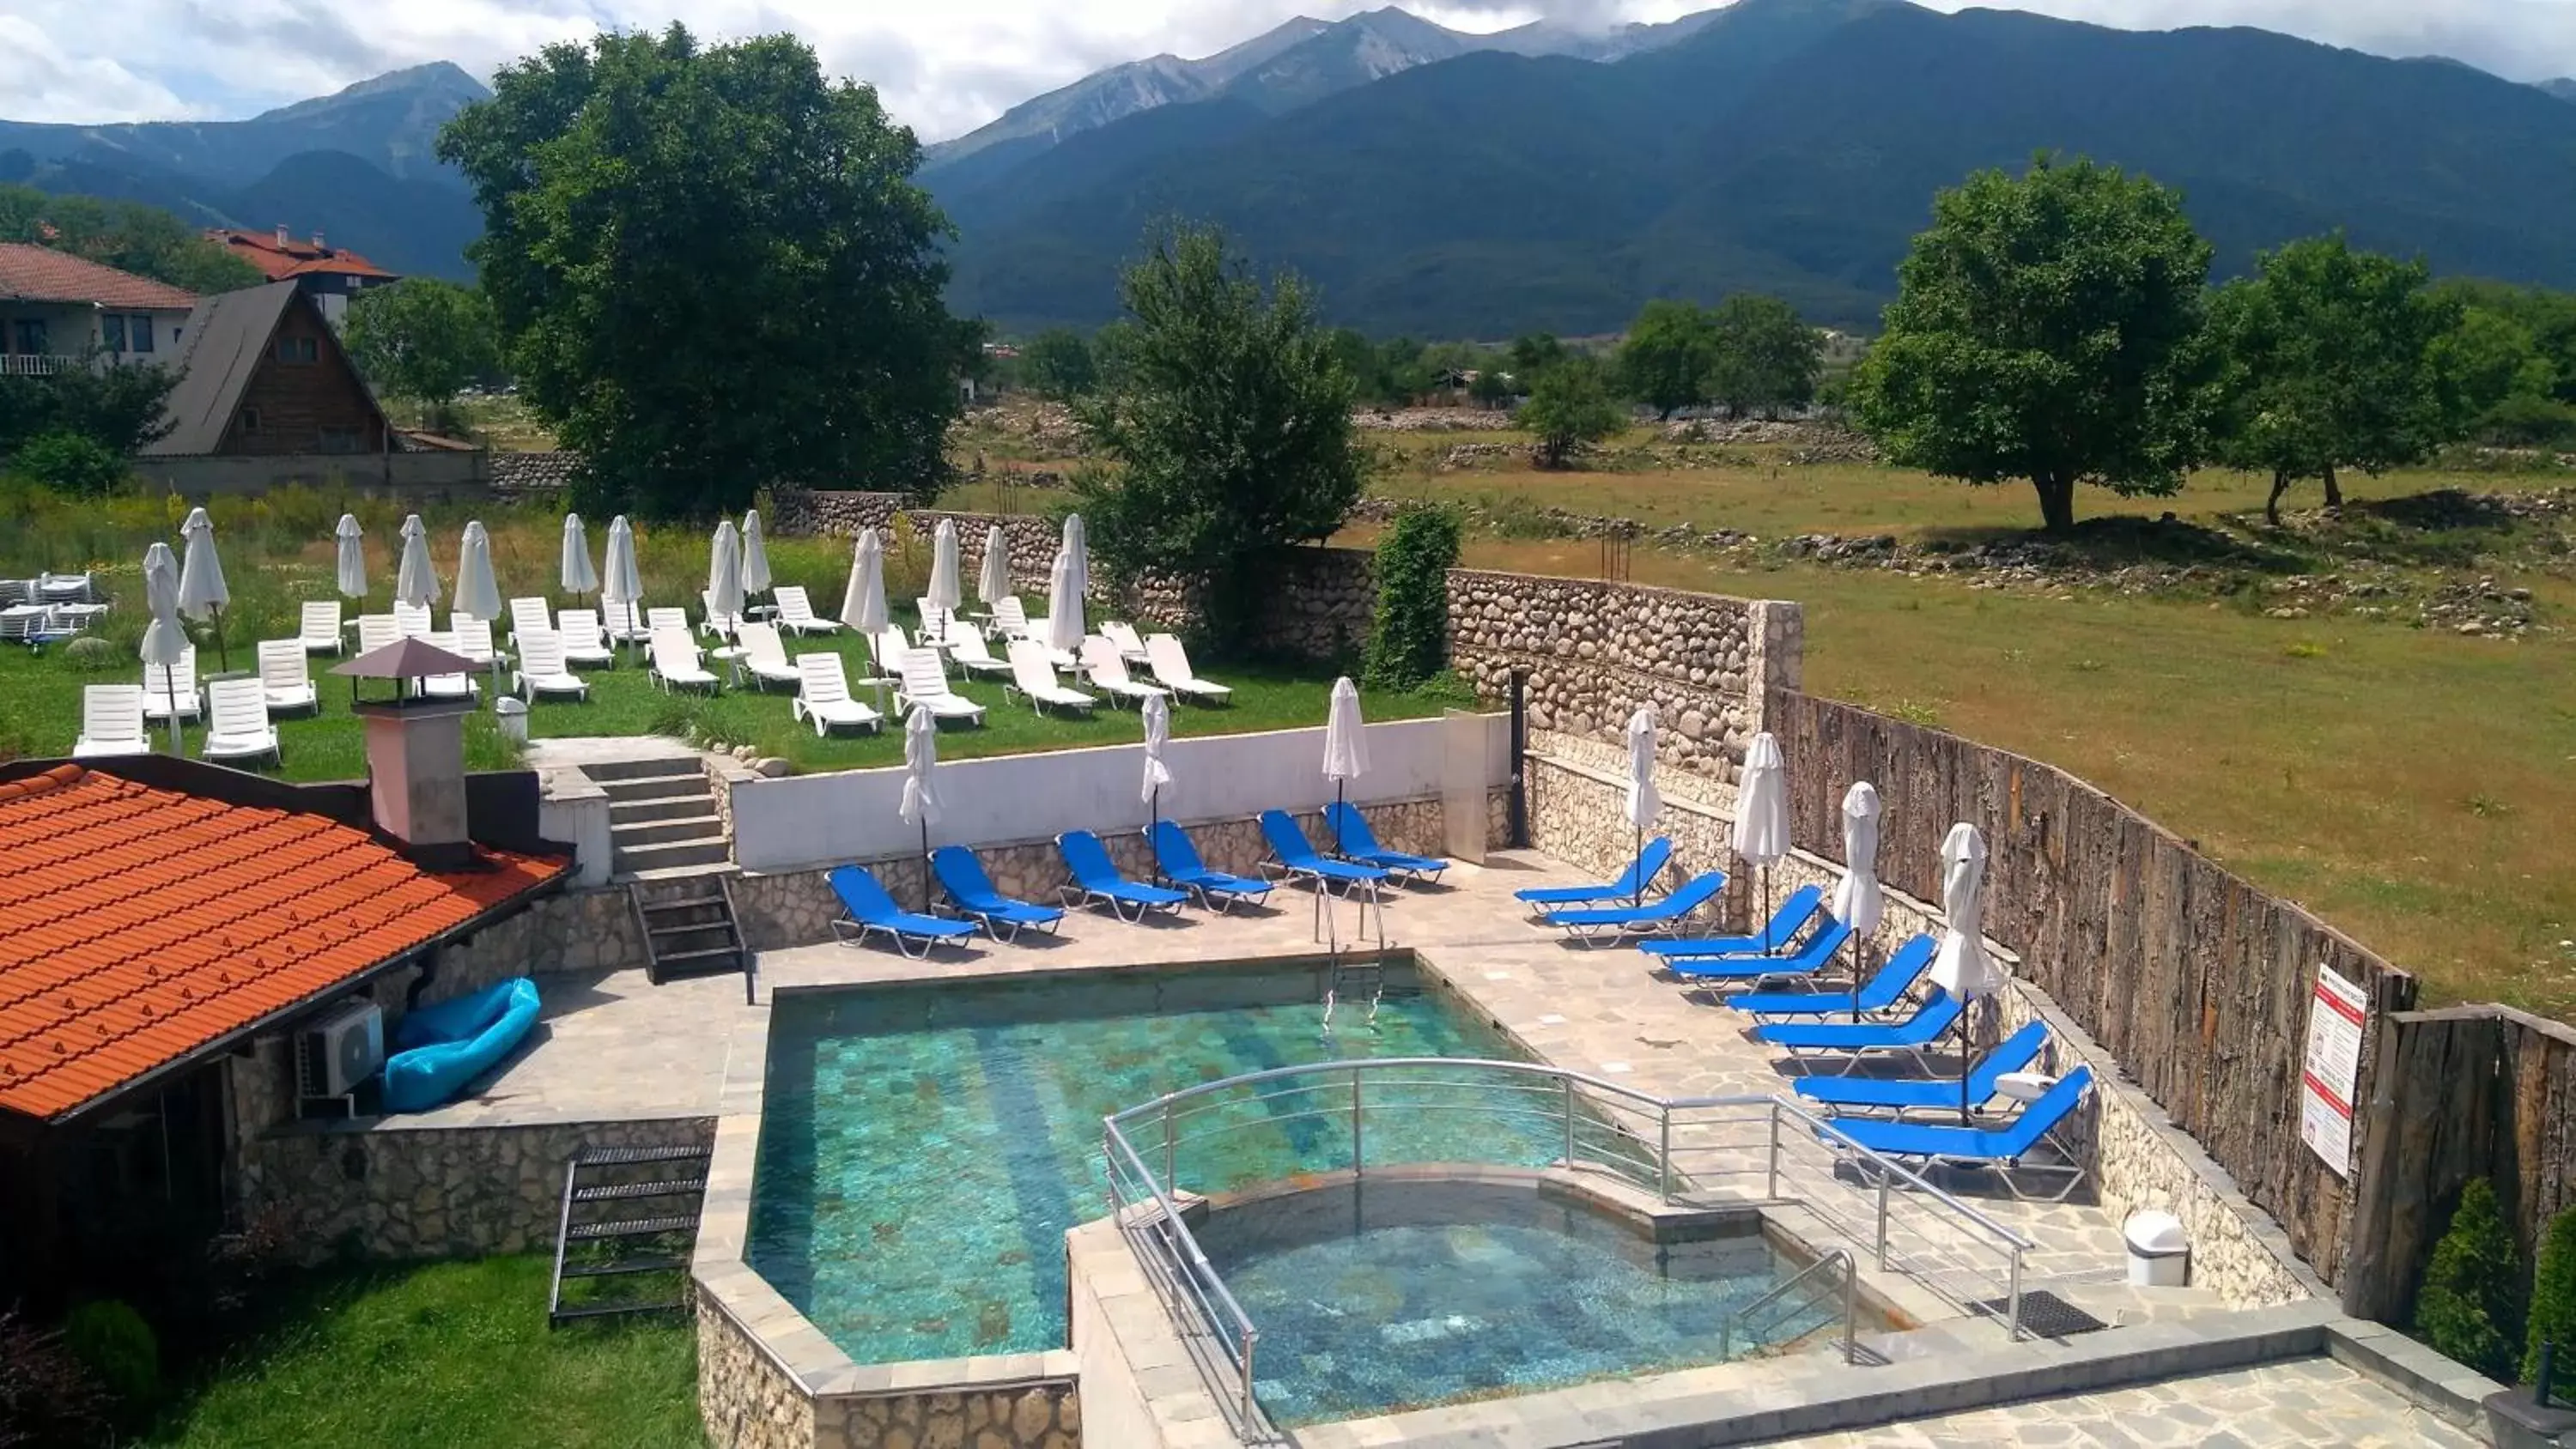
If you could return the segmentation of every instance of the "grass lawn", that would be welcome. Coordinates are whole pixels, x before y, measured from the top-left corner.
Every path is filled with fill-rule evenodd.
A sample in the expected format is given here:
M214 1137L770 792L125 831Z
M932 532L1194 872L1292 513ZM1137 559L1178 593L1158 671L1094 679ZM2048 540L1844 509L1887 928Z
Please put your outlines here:
M2299 901L2423 978L2430 1001L2497 1000L2567 1020L2575 1015L2576 855L2564 823L2576 817L2576 635L2538 634L2518 644L2350 618L2270 619L2246 605L2082 591L2064 595L1964 588L1955 581L1800 565L1746 572L1640 547L1634 561L1636 581L1804 603L1807 688L2047 760L2122 798L2266 888ZM1470 539L1467 564L1583 576L1598 565L1591 542ZM2556 618L2576 617L2576 582L2535 573L2498 579L2528 585Z
M561 1446L644 1449L705 1444L696 1409L694 1328L678 1315L589 1322L549 1330L545 1314L549 1259L530 1255L422 1265L335 1271L297 1280L266 1299L233 1350L184 1390L141 1443L166 1449L276 1449L280 1446L367 1446L371 1449L557 1449Z

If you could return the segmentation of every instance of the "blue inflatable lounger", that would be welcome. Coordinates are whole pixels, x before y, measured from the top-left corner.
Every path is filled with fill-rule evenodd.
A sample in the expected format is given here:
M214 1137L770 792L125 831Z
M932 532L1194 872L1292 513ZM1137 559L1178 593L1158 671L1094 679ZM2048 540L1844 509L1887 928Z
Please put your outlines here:
M384 1069L383 1107L386 1112L421 1112L441 1106L513 1050L538 1021L539 996L533 980L521 976L451 1001L410 1011L400 1022L395 1038L401 1049L388 1060Z

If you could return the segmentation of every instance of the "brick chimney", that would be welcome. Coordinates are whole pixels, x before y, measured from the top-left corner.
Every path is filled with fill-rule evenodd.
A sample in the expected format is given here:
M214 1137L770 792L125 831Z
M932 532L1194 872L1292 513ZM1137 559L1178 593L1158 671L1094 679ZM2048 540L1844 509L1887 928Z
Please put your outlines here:
M471 699L433 700L410 698L395 704L359 703L355 708L364 720L372 814L377 827L400 843L406 855L432 868L455 868L475 858L469 842L463 747L463 719L476 709Z
M289 227L282 223L275 227L275 246L283 251L292 245Z
M312 237L312 246L318 252L328 253L323 232L317 230Z

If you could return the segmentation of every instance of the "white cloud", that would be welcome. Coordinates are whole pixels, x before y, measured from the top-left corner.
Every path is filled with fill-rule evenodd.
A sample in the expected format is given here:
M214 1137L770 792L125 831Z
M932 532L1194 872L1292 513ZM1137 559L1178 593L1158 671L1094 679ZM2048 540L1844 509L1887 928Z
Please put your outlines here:
M245 112L325 92L392 67L448 58L481 75L552 40L578 38L608 27L657 28L676 18L710 39L791 30L814 44L829 70L876 84L891 110L930 140L962 133L1019 101L1116 62L1166 51L1190 57L1218 50L1302 13L1334 19L1378 0L810 0L382 0L354 8L339 0L11 0L0 20L0 103L13 119L103 120ZM2253 24L2390 54L2445 53L2523 80L2576 72L2576 0L2027 0L2017 7L2115 25ZM1457 28L1489 29L1545 16L1562 21L1665 20L1701 6L1689 0L1438 0L1411 8ZM1952 10L1969 0L1933 0Z

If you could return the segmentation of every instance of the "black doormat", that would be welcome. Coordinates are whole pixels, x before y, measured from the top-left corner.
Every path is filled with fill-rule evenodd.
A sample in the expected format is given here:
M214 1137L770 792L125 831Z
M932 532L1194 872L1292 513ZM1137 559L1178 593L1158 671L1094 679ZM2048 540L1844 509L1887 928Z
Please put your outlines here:
M2024 1330L2037 1337L2057 1339L2104 1329L2111 1325L2044 1289L2027 1291L2021 1295L2021 1323ZM1999 1319L2009 1319L2010 1299L1998 1298L1976 1302L1973 1306Z

